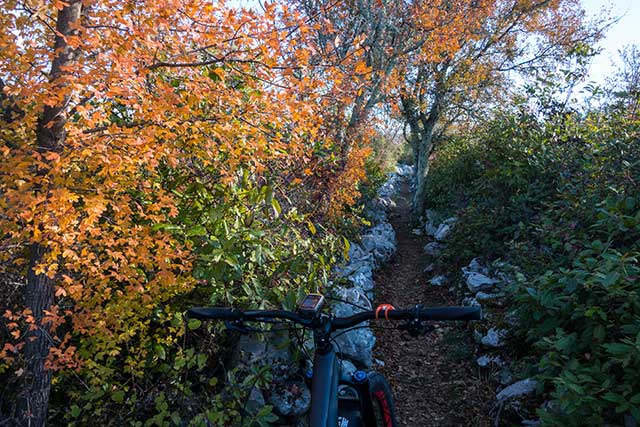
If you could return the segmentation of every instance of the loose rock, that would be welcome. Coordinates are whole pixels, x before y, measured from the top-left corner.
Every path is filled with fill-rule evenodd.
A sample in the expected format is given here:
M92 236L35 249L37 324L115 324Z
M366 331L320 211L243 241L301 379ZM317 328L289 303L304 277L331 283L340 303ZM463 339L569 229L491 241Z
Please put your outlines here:
M486 276L480 273L472 272L467 275L466 280L467 286L472 293L476 294L477 292L492 289L497 282L496 280Z
M311 394L307 386L302 382L289 382L281 386L279 386L277 390L273 390L269 400L276 410L283 415L288 416L300 416L309 410L311 403Z
M481 367L488 367L489 365L493 364L497 366L502 366L504 363L499 356L492 356L484 355L479 357L476 361L477 365Z
M488 347L498 348L504 346L504 339L506 338L507 332L501 329L491 328L483 338L482 337L481 343Z
M447 283L447 277L444 275L440 275L433 277L429 282L431 285L440 287Z
M362 247L368 252L372 254L377 263L383 263L387 261L392 257L396 250L396 241L395 232L390 223L381 223L369 230L362 238Z
M456 217L449 218L439 225L433 237L438 241L445 241L450 233L454 225L457 221Z
M484 301L498 298L501 296L497 294L486 293L481 291L475 295L475 298L480 301Z
M473 297L467 297L463 299L461 303L464 306L472 306L481 307L481 304Z
M535 392L538 386L538 381L530 378L516 382L505 388L497 394L496 398L500 402L510 399L532 394Z
M480 273L485 275L489 274L489 270L481 264L478 258L474 258L469 264L467 267L463 267L462 270L463 274L465 277L465 279L468 274L475 272L476 273Z
M435 257L439 255L443 247L443 245L437 242L432 242L425 245L424 249L425 253L431 256Z

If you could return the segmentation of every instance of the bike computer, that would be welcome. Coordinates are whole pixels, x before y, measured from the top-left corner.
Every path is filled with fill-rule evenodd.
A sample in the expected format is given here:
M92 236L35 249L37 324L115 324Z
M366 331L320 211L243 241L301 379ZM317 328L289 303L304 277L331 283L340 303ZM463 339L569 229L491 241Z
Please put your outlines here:
M322 308L324 304L325 299L323 295L319 294L309 294L298 304L298 312L301 316L310 317L314 316L319 313Z

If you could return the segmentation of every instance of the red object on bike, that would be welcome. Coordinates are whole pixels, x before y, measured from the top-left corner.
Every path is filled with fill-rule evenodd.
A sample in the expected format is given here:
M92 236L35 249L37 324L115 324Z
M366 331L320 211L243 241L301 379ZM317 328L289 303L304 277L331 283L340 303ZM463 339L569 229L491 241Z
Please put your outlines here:
M386 321L387 320L389 320L388 313L389 310L395 310L395 307L390 304L381 304L376 308L375 313L375 319L379 319L379 313L380 311L384 311Z

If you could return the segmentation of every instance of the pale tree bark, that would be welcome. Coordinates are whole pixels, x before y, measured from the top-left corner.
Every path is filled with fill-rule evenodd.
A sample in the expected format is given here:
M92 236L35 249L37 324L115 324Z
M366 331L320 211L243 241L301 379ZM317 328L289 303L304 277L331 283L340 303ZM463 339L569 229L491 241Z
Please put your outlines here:
M46 310L50 310L54 302L54 280L43 273L37 274L34 269L46 258L47 249L39 243L33 243L31 247L25 294L26 308L30 309L38 327L26 334L25 341L25 370L22 377L23 386L18 398L18 423L23 426L36 427L45 426L47 421L48 406L51 383L51 372L44 367L52 342L49 332L49 325L42 322ZM66 37L75 34L81 17L82 0L67 0L66 5L58 12L54 48L55 55L50 69L49 80L54 90L64 90L68 83L65 78L66 68L74 62L77 52L68 45ZM57 106L44 106L43 112L38 121L36 133L38 149L42 155L51 152L61 152L65 142L66 133L65 128L67 122L66 107L69 99L67 95ZM39 170L37 174L44 176L48 170ZM43 185L40 191L49 191Z
M415 175L416 179L416 187L413 199L413 206L414 216L417 218L424 214L426 207L426 195L428 179L429 165L429 158L434 148L434 137L436 126L440 118L443 107L445 94L440 84L436 84L436 88L433 98L431 106L428 113L422 112L414 99L409 96L402 97L402 113L409 126L410 131L409 140L414 152Z

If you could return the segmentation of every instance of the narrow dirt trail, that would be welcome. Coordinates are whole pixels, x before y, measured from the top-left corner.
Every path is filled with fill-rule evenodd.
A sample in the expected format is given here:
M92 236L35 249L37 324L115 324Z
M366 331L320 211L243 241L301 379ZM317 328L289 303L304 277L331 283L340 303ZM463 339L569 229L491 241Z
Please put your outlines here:
M465 325L437 324L435 331L423 337L410 339L402 336L402 332L386 329L376 330L377 341L374 356L385 364L378 369L387 377L393 389L399 425L409 427L454 426L489 426L483 396L486 392L473 364L474 356L474 345L465 330ZM422 249L429 240L426 236L415 236L412 231L409 187L405 184L401 196L397 198L397 209L390 214L389 219L396 232L398 246L395 258L376 274L376 304L390 303L399 308L406 308L419 304L426 306L457 305L448 291L448 285L437 287L429 284L428 280L439 272L424 273L425 267L433 261Z

